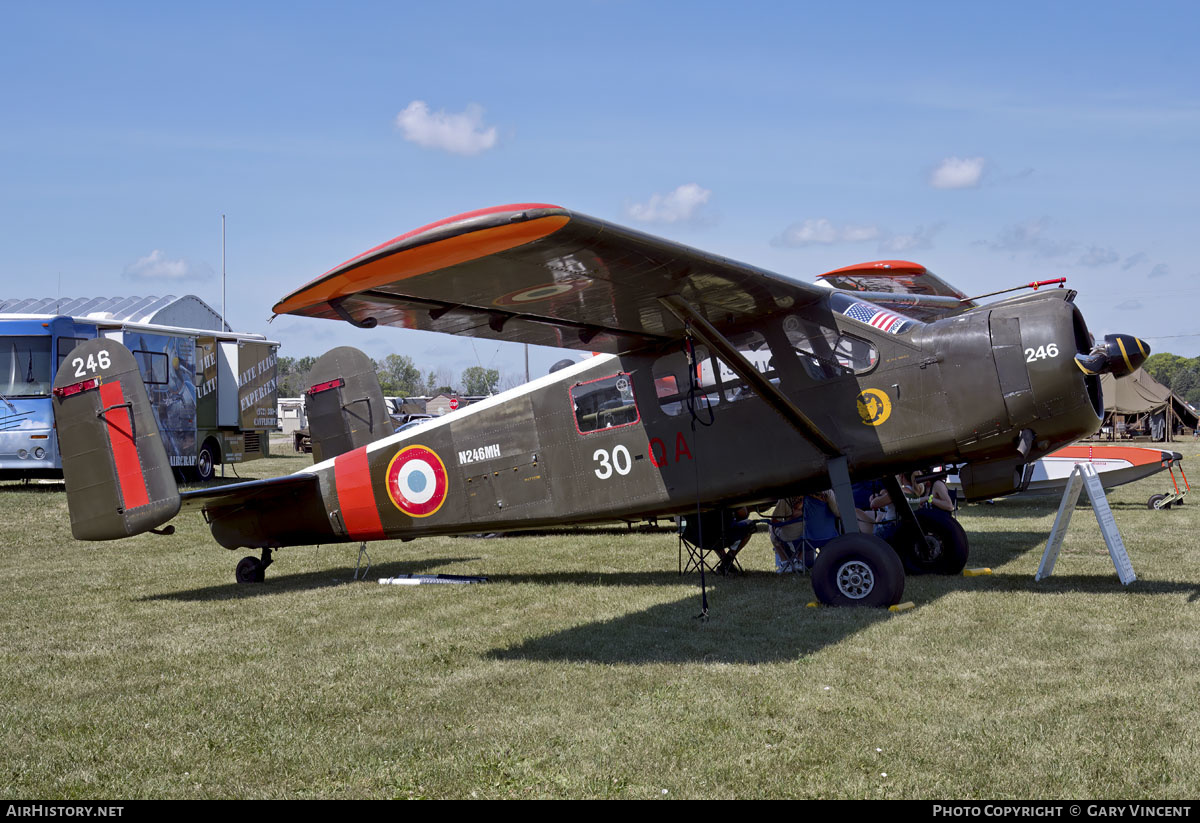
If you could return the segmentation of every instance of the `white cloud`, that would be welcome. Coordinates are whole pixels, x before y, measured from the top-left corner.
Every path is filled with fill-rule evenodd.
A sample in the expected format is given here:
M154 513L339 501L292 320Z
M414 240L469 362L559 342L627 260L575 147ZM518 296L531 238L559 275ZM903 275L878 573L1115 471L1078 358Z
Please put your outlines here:
M908 234L894 234L881 241L879 246L880 250L886 252L901 253L916 250L924 250L933 248L933 237L944 227L944 223L937 223L930 226L919 226L912 232Z
M1077 261L1077 265L1092 267L1097 267L1114 263L1119 259L1119 255L1115 250L1095 246L1091 246Z
M1166 264L1160 263L1152 268L1148 275L1149 278L1155 278L1164 277L1169 274L1169 268Z
M1122 270L1127 271L1135 266L1147 261L1148 259L1147 255L1143 252L1137 252L1126 259L1122 264Z
M444 109L431 114L429 107L424 101L417 100L410 103L395 119L396 127L402 132L404 139L426 148L437 149L460 155L475 155L493 147L497 139L496 127L483 127L483 108L477 104L468 104L462 113L447 113Z
M931 174L929 183L933 188L948 189L955 189L975 187L979 185L984 171L985 161L984 157L963 158L951 157L945 159Z
M773 245L797 248L815 245L832 245L838 243L853 243L866 242L877 239L880 234L879 227L872 225L860 225L848 224L840 226L836 225L826 218L810 218L790 226L772 241Z
M696 221L699 217L699 209L710 200L711 192L695 183L689 183L680 186L666 195L654 194L646 203L635 203L628 206L626 212L632 218L643 222L662 223L683 223Z
M1051 223L1049 218L1043 217L1007 227L1002 231L996 241L982 243L995 251L1005 251L1014 253L1027 252L1040 257L1052 257L1067 253L1071 250L1072 244L1053 239L1047 233Z
M173 281L209 279L213 274L211 268L204 264L196 265L183 258L170 261L160 249L154 249L149 254L126 266L123 273L126 278L144 281L160 280Z

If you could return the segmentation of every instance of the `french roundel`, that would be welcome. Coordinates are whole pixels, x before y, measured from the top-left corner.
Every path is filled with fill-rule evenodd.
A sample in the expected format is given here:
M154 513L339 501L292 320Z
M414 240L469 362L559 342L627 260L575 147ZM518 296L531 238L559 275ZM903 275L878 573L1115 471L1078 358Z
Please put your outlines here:
M402 511L412 517L426 517L438 511L445 500L448 484L447 472L442 461L435 452L424 446L414 445L403 449L395 455L389 465L387 473L387 492L393 503Z
M568 281L547 283L513 292L500 297L493 301L494 305L507 306L536 302L577 292L587 288L592 282L587 278L578 278Z

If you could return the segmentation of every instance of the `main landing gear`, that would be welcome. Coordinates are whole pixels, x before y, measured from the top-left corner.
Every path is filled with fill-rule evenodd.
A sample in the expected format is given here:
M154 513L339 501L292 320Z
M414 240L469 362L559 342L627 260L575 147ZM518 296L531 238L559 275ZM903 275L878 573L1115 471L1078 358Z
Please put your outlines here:
M925 541L919 540L910 526L903 527L892 542L907 571L914 574L959 574L965 566L968 558L968 538L961 526L949 513L934 509L922 509L914 512L916 520L925 536Z
M820 550L812 570L812 584L818 600L828 605L885 607L899 603L904 590L905 578L903 566L897 554L889 544L874 535L851 533L833 539Z
M263 548L261 559L251 556L244 557L236 566L235 575L238 583L262 583L265 576L265 569L273 562L271 549Z

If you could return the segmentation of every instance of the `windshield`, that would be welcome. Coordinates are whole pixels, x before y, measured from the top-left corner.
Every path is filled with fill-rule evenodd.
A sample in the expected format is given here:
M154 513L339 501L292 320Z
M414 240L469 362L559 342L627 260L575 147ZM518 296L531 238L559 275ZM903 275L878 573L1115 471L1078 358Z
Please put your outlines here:
M51 336L0 336L0 394L9 397L36 396L49 396L51 389Z

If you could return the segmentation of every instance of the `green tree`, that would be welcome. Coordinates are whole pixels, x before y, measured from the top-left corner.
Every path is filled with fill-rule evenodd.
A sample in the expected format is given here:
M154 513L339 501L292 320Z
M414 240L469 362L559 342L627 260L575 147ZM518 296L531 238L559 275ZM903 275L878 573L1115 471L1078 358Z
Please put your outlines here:
M397 354L390 354L381 362L377 364L377 372L384 395L395 396L411 396L423 394L424 388L421 374L410 356Z
M499 371L494 369L485 369L480 366L473 366L464 370L461 377L464 393L471 395L486 395L494 392L500 378Z
M277 369L278 389L280 397L299 397L310 387L309 374L315 362L315 358L307 356L302 358L280 357L277 361Z

